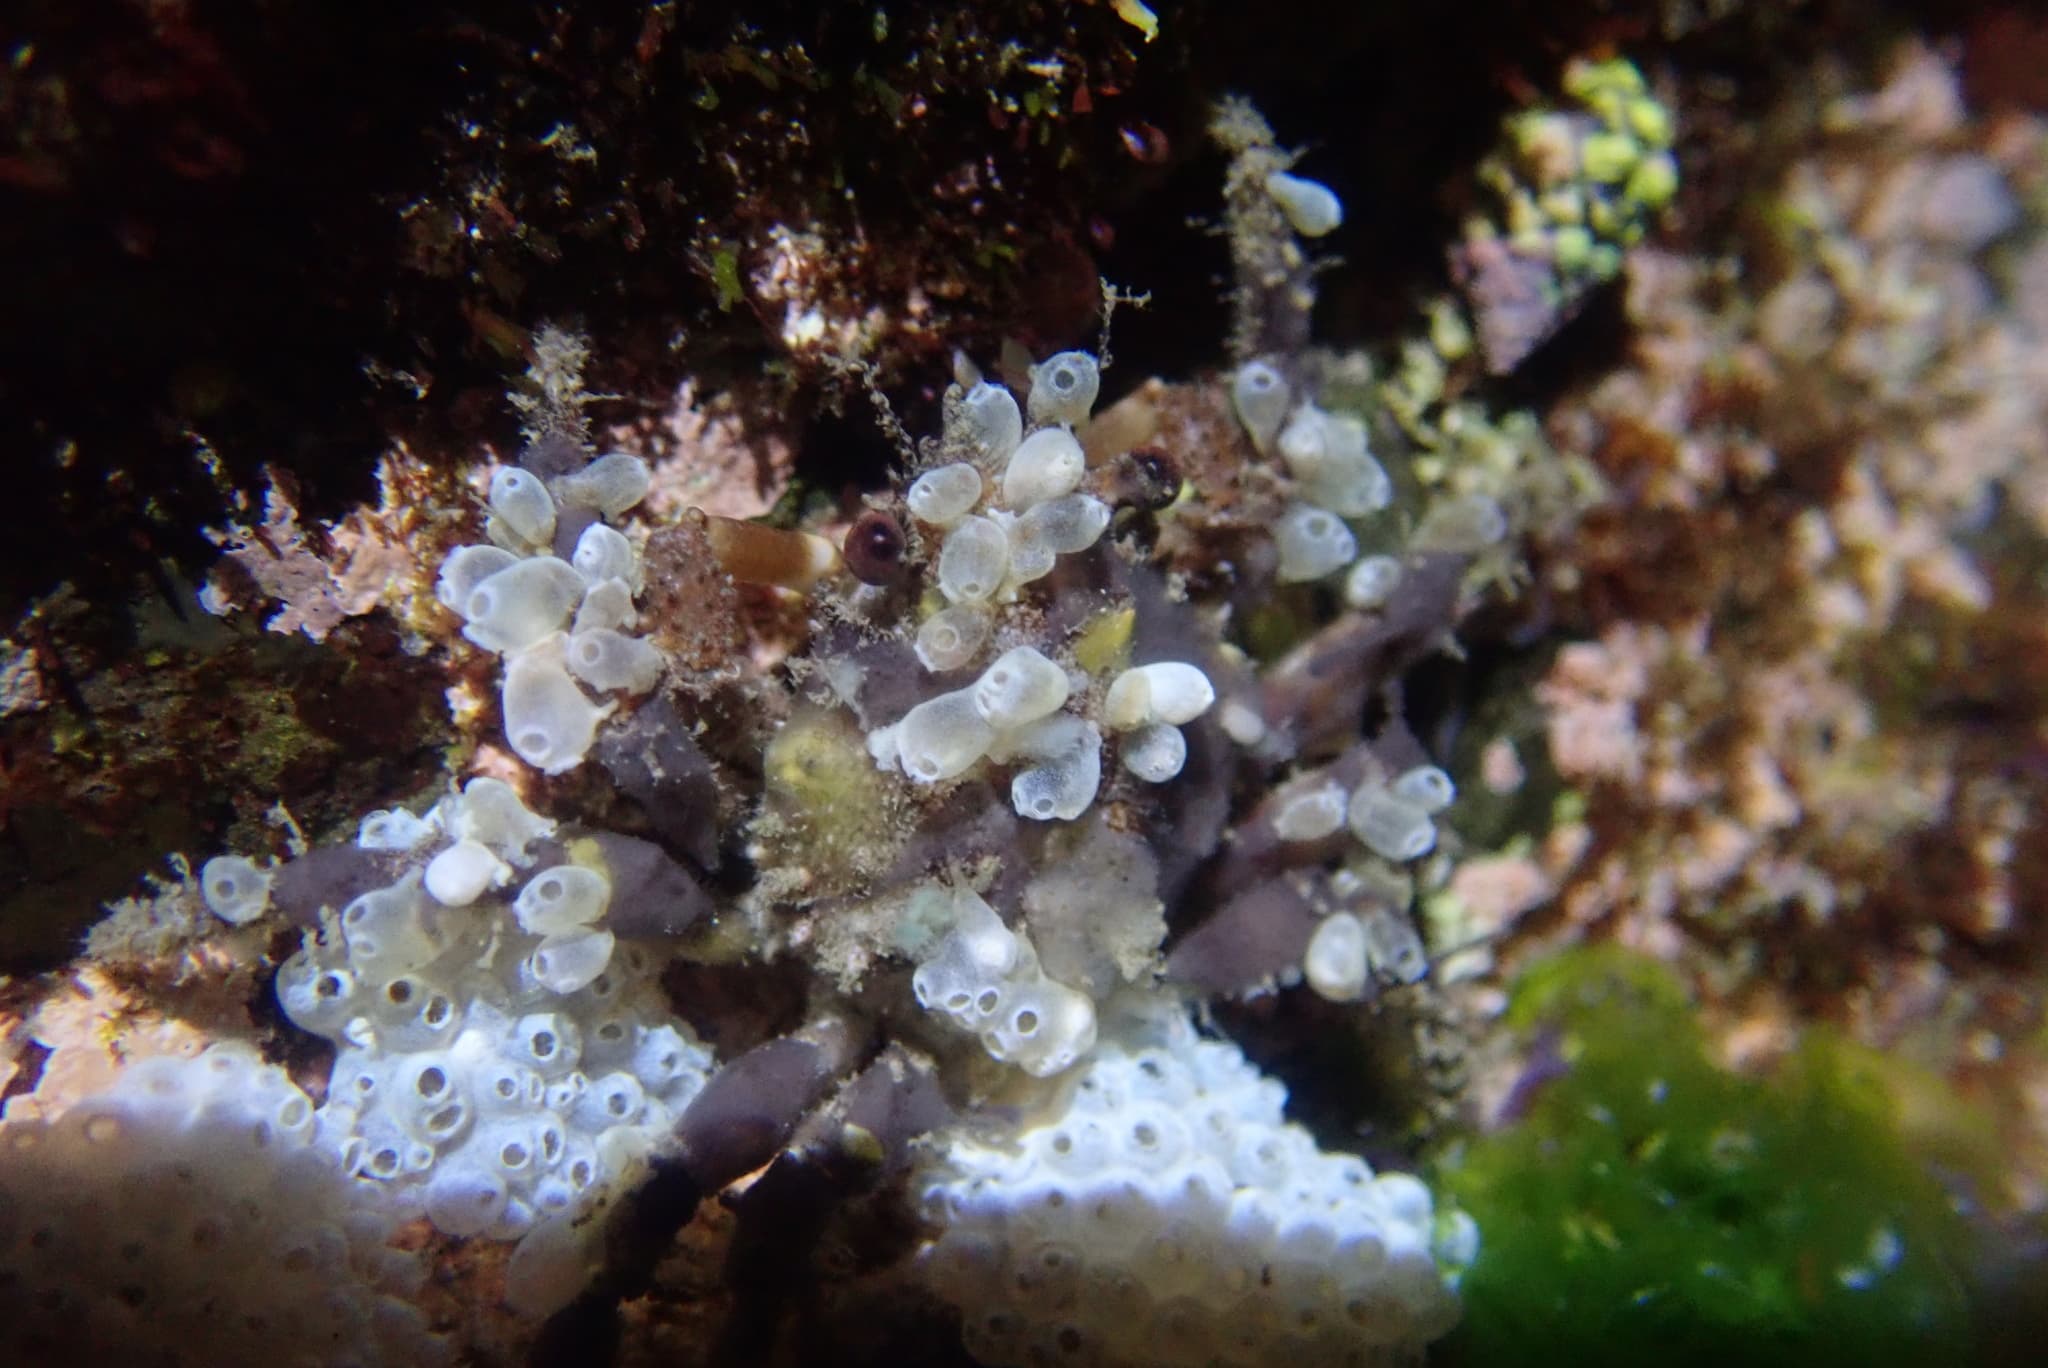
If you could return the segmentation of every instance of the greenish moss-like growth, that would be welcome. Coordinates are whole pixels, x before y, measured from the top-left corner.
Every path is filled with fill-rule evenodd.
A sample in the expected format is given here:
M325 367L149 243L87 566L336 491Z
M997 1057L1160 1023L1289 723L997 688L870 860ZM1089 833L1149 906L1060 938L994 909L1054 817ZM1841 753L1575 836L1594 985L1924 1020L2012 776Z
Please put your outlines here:
M1968 1361L1969 1325L1961 1275L1966 1234L1943 1192L1901 1142L1890 1094L1868 1061L1833 1039L1810 1038L1772 1079L1734 1076L1711 1063L1686 994L1662 966L1614 949L1568 953L1524 975L1509 1017L1549 1080L1533 1084L1526 1112L1503 1132L1468 1143L1441 1161L1442 1189L1479 1221L1483 1247L1463 1284L1466 1318L1445 1360L1475 1364L1678 1365L1912 1364Z

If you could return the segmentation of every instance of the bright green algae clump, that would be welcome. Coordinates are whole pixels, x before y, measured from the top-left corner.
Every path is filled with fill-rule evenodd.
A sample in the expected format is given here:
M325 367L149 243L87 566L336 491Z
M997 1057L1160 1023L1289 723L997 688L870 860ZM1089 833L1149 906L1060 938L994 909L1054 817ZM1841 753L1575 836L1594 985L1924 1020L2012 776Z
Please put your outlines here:
M1556 1058L1564 1070L1538 1086L1524 1116L1502 1132L1470 1143L1442 1163L1441 1188L1475 1217L1483 1234L1480 1255L1463 1282L1467 1316L1446 1360L1491 1365L1519 1363L1780 1365L1967 1362L1968 1329L1960 1277L1965 1234L1943 1193L1901 1145L1890 1095L1850 1048L1813 1038L1770 1080L1739 1077L1711 1064L1685 993L1660 965L1614 950L1566 954L1524 975L1509 1017L1536 1059Z

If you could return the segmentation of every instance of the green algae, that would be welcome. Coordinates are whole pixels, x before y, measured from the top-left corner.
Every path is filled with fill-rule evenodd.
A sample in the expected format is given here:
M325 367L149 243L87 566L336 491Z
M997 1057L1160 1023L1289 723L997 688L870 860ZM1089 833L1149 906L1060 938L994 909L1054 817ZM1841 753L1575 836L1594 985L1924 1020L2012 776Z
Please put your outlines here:
M1883 1064L1830 1037L1813 1034L1771 1078L1739 1077L1711 1063L1686 993L1662 966L1611 948L1564 954L1523 976L1508 1017L1538 1060L1555 1060L1556 1076L1536 1085L1523 1115L1506 1129L1453 1150L1439 1165L1443 1191L1479 1221L1482 1251L1463 1282L1467 1316L1445 1358L1480 1364L1897 1364L1968 1361L1970 1332L1961 1277L1966 1235L1946 1196L1904 1144Z

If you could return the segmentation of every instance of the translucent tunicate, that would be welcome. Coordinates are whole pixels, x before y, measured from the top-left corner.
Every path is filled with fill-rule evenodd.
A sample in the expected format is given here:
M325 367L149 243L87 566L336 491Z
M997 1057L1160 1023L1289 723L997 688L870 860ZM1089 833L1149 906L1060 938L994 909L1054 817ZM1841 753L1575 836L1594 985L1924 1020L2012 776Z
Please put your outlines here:
M423 882L428 893L444 906L469 906L488 889L508 879L512 871L488 847L472 839L464 839L439 852L426 866Z
M1042 975L1005 993L999 1010L988 1023L979 1028L993 1058L1018 1065L1035 1076L1044 1077L1063 1070L1092 1045L1097 1024L1093 1004L1086 995Z
M1240 699L1229 699L1219 708L1218 722L1225 734L1233 741L1242 746L1256 746L1267 738L1268 729L1263 717L1254 706Z
M1405 911L1382 907L1366 914L1361 919L1364 929L1367 959L1372 971L1381 978L1394 983L1412 983L1422 978L1428 969L1427 953L1416 925Z
M1023 436L1023 420L1016 399L1002 386L987 382L976 382L967 389L962 401L962 410L966 420L966 436L985 460L1004 461L1015 449Z
M552 543L556 522L556 508L553 500L539 479L529 472L517 467L501 467L493 474L489 488L488 500L493 513L516 538L532 547L544 547Z
M202 897L210 911L229 924L241 925L253 920L267 908L273 876L240 856L220 856L208 861L201 871L200 882Z
M1264 181L1267 191L1295 231L1305 237L1321 237L1341 225L1343 216L1342 204L1336 194L1321 183L1284 172L1273 172Z
M567 642L566 661L570 672L596 690L624 690L634 694L647 693L659 683L663 659L652 644L645 639L627 636L607 628L595 628L572 635Z
M597 871L580 865L559 865L533 875L514 900L514 914L521 927L532 934L545 935L570 932L590 926L603 917L611 894L610 881Z
M1334 833L1344 825L1347 805L1345 791L1337 784L1327 784L1293 795L1283 802L1272 818L1273 830L1283 841L1300 842L1319 840Z
M1389 506L1393 499L1392 483L1383 468L1369 454L1348 467L1334 468L1313 479L1301 483L1300 492L1313 502L1347 518L1366 517Z
M1103 714L1106 724L1114 729L1128 729L1156 722L1178 726L1191 722L1206 712L1215 700L1214 689L1205 673L1191 663L1155 662L1126 670L1113 681L1105 697Z
M1111 522L1111 510L1106 503L1087 494L1072 493L1034 505L1018 519L1013 539L1038 544L1056 554L1072 554L1085 550L1096 542Z
M1034 820L1074 820L1092 804L1101 784L1101 733L1095 725L1068 714L1054 714L1014 733L1010 739L1013 751L1041 762L1018 773L1011 782L1012 805L1019 815Z
M949 601L978 603L988 600L1003 583L1008 567L1008 538L996 523L985 517L970 516L949 532L941 548L938 565L938 586Z
M505 653L526 649L560 629L585 592L584 578L566 562L551 556L536 556L520 560L477 583L462 603L461 611L468 621L462 635L485 649Z
M1032 423L1078 425L1086 421L1099 393L1100 373L1096 358L1087 352L1071 351L1059 353L1032 367L1028 409Z
M1006 652L987 668L971 688L975 707L984 720L999 731L1017 728L1056 711L1065 702L1069 691L1067 676L1060 667L1033 647L1023 646Z
M976 707L972 689L962 689L938 696L915 707L895 726L897 750L903 772L917 782L931 783L958 776L986 754L996 734Z
M1393 861L1410 861L1427 854L1435 844L1435 829L1428 812L1380 787L1367 784L1352 795L1347 816L1350 829L1373 852Z
M1263 453L1270 447L1285 420L1291 398L1291 390L1285 378L1275 366L1264 360L1254 360L1240 367L1233 378L1232 399L1237 417L1251 438L1256 449Z
M1296 479L1312 481L1353 471L1372 461L1365 425L1350 415L1330 413L1309 402L1296 409L1278 436L1278 450Z
M1025 518L997 508L988 515L1004 532L1007 540L1008 558L1005 587L1011 590L1049 575L1057 563L1057 554L1052 547L1033 535L1034 528Z
M359 849L398 852L415 850L437 831L434 824L402 809L378 810L365 815L360 824L357 845Z
M1356 539L1343 521L1330 511L1313 505L1301 504L1291 508L1278 519L1274 527L1274 537L1278 558L1278 577L1282 582L1295 583L1320 579L1349 564L1357 555Z
M502 780L486 776L473 778L465 784L459 797L444 800L445 822L450 834L460 839L474 837L510 861L524 862L528 844L552 835L556 823L527 809L514 789Z
M1187 740L1178 727L1162 722L1143 726L1130 733L1123 742L1121 756L1124 767L1138 779L1151 783L1162 783L1176 777L1184 767L1187 755Z
M1377 610L1386 604L1399 584L1402 574L1401 562L1393 556L1375 555L1362 558L1353 564L1344 583L1343 596L1348 606L1363 611Z
M427 932L419 895L423 880L421 874L415 871L391 886L363 893L342 909L341 922L351 965L365 974L393 976L411 972L426 964L440 948Z
M1390 791L1398 798L1416 805L1428 813L1434 814L1448 807L1456 797L1455 784L1445 771L1435 765L1422 765L1410 769L1397 776L1389 786Z
M1483 494L1472 494L1436 500L1431 504L1410 538L1409 546L1416 551L1432 551L1461 554L1474 554L1502 541L1509 533L1507 516L1497 501Z
M602 523L593 523L580 534L571 557L571 564L592 585L614 579L624 582L629 589L638 589L640 579L639 557L630 540L617 530Z
M962 668L971 663L986 640L991 626L991 620L986 610L976 605L962 604L942 609L920 624L913 648L924 668L934 672L945 672Z
M471 591L486 578L517 563L520 557L510 551L494 545L469 545L457 549L444 560L436 585L436 596L439 602L454 611L463 612Z
M1339 911L1323 919L1312 935L1304 955L1304 975L1309 985L1319 996L1332 1001L1345 1002L1356 1001L1363 997L1367 978L1366 938L1364 929L1355 915Z
M532 955L530 962L534 978L544 987L557 994L568 994L586 986L602 974L612 956L615 940L610 930L584 929L546 937Z
M598 458L580 470L553 481L553 492L563 505L592 509L608 520L615 519L643 499L651 486L651 474L646 463L638 457L624 453L612 453Z
M558 634L539 645L517 653L508 660L501 685L501 707L508 741L522 760L552 776L579 766L593 741L597 724L613 711L613 705L593 706L565 669L563 639Z
M633 600L633 589L625 581L614 578L591 584L576 611L571 628L572 635L598 630L626 631L638 626L638 615Z
M984 482L979 471L971 464L960 462L937 467L924 473L911 483L905 499L912 514L923 522L941 527L951 527L970 512L980 500Z
M1024 439L1009 459L1001 483L1003 503L1013 510L1020 511L1073 492L1085 474L1085 456L1079 441L1067 430L1055 427L1038 429Z

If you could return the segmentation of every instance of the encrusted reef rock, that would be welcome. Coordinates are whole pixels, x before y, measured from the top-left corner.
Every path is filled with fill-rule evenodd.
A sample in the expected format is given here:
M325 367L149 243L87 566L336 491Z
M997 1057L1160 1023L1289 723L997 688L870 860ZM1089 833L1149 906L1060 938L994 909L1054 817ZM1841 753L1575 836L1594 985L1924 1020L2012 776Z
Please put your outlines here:
M1660 1326L1699 1327L1701 1362L1817 1334L1896 1292L1864 1344L1966 1345L1970 1235L2042 1210L2038 956L2040 439L2033 278L2043 138L2031 117L1977 123L1926 48L1871 91L1827 66L1825 118L1771 123L1752 219L1684 186L1724 95L1674 50L1574 43L1459 125L1442 238L1382 307L1316 312L1389 216L1349 192L1355 148L1291 147L1248 97L1229 95L1163 130L1138 117L1137 81L1182 16L1117 3L807 12L664 6L481 24L428 180L400 178L413 282L517 368L503 425L474 412L391 445L374 505L334 509L280 465L259 501L239 461L205 453L219 558L195 590L167 568L164 598L204 616L149 628L171 708L60 594L0 645L5 810L112 818L159 805L209 739L248 760L194 802L166 876L0 990L0 1339L17 1358L579 1363L1412 1364L1426 1354L1543 1353L1552 1310L1654 1357ZM1168 200L1197 185L1231 286L1165 376L1140 297L1091 269L1116 234L1086 215L1129 165ZM116 743L53 725L87 703L113 725L160 720L146 802L120 801ZM294 688L205 693L207 660L254 661L288 640ZM1941 1066L1918 1075L1805 1025L1802 1010ZM1760 249L1739 275L1682 235L1727 232ZM368 373L424 396L467 363L399 375L385 356ZM570 290L620 245L636 266ZM1981 1109L1943 1074L2008 1088ZM1662 6L1680 44L1715 24ZM1742 1079L1798 1040L1797 1070ZM1939 1154L1963 1204L1916 1166Z

